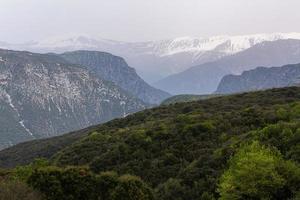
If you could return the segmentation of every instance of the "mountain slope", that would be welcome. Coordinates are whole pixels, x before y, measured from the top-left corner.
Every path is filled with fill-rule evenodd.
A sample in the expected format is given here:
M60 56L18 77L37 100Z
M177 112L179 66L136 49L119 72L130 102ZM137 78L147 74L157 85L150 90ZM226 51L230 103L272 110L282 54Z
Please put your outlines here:
M125 92L121 89L112 83L99 78L91 74L81 66L71 64L67 62L59 56L42 54L35 54L28 52L21 52L4 50L0 50L0 108L2 112L0 114L0 149L26 140L36 138L49 137L103 122L107 121L113 118L126 116L128 114L145 108L146 104Z
M232 55L242 51L264 41L274 41L282 39L300 39L300 33L275 33L271 34L261 34L234 36L193 37L183 37L158 41L138 42L131 43L108 40L100 38L88 36L71 36L52 38L36 42L15 45L13 44L3 44L2 47L5 48L27 50L37 52L53 52L60 53L68 51L81 50L92 50L108 52L122 57L141 75L143 79L150 83L155 82L171 74L182 72L190 67L217 60L225 56Z
M280 67L270 67L272 68L259 67L252 70L243 72L241 75L228 75L223 77L215 93L225 94L242 92L272 88L286 87L288 86L299 85L300 81L300 64L296 64L294 65L288 65Z
M114 56L108 53L99 52L95 51L76 51L62 54L59 55L68 61L68 62L81 65L87 67L88 70L104 79L112 82L145 102L152 104L159 104L163 100L170 96L169 94L160 90L154 88L149 85L137 75L135 70L127 65L124 59L120 57Z
M281 66L287 64L295 64L300 62L300 40L279 40L277 41L260 43L246 50L233 55L222 58L214 62L202 64L202 65L192 67L185 71L168 77L154 84L156 87L173 94L208 94L214 92L216 89L223 76L230 74L239 74L246 70L253 69L258 66L264 66L268 67L277 66Z
M257 141L271 148L273 153L280 151L284 159L297 163L297 170L299 167L300 155L298 150L300 125L298 120L300 116L300 88L293 87L225 96L199 101L169 105L147 110L97 126L92 127L81 131L59 137L38 141L34 141L18 145L0 152L0 166L11 166L32 161L33 157L27 155L34 155L38 157L44 156L51 159L52 163L62 166L75 165L88 165L95 173L114 170L120 174L130 173L139 176L155 189L156 194L166 198L171 192L167 188L176 186L174 191L180 191L177 197L185 200L198 199L204 195L218 197L216 188L223 172L228 166L228 161L240 147L252 141ZM45 146L50 146L50 154Z

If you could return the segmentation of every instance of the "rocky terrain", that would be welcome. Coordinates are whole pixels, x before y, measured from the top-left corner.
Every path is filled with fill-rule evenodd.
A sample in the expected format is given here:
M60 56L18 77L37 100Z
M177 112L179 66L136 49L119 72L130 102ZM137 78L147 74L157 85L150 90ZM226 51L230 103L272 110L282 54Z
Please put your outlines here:
M0 50L0 122L1 126L0 133L0 148L7 147L20 142L37 138L50 137L107 121L117 117L123 117L129 114L146 108L147 104L133 96L117 86L113 83L100 78L79 65L71 64L60 57L56 55L42 54L4 50Z
M147 103L154 104L159 104L163 100L169 97L169 94L160 90L154 88L148 84L142 79L139 77L134 68L129 67L125 60L123 58L107 53L95 51L76 51L65 53L59 55L66 60L72 63L81 65L86 67L86 69L100 77L106 80L110 81L114 83L131 94L137 97Z

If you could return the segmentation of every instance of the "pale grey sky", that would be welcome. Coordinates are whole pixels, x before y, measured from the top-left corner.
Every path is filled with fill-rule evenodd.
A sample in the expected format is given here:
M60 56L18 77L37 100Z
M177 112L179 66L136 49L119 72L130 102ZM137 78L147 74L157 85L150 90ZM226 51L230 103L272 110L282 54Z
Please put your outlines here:
M281 32L300 32L300 0L0 0L0 41L15 42L22 42L30 40L38 40L54 36L73 34L81 34L96 35L104 38L127 41L134 41L153 40L177 37L182 36L207 36L228 34L231 35L260 33Z

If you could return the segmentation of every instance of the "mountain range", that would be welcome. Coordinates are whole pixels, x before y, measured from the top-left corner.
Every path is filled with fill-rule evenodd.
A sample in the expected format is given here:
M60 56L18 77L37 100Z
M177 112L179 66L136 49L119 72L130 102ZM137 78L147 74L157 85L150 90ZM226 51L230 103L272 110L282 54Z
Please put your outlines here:
M258 67L252 70L245 71L240 75L228 75L223 77L215 93L224 94L236 93L248 91L262 90L272 88L277 88L291 86L295 86L300 84L300 64L296 64L294 65L287 65L280 67L272 67L268 68L264 67Z
M239 74L247 70L253 69L259 66L271 67L274 66L280 66L288 64L293 64L300 63L300 40L289 39L285 40L278 40L270 42L263 42L255 45L245 50L229 56L227 56L215 61L192 67L180 73L168 77L154 84L156 87L169 92L172 94L208 94L214 92L216 89L223 76L230 74Z
M134 68L129 67L125 60L122 58L108 53L95 51L77 51L65 53L58 55L71 63L80 65L85 67L90 72L104 79L112 82L126 91L147 103L152 104L159 104L163 100L170 96L170 94L152 87L148 84L142 79L138 76Z
M123 117L131 113L147 108L150 104L145 102L118 86L114 83L104 79L95 73L89 70L85 66L71 63L63 58L67 55L43 54L5 50L0 50L0 122L1 126L0 133L0 148L7 147L20 142L40 138L53 136L101 123L117 117ZM122 60L109 54L105 54L101 53L103 60L106 60L107 67L113 70L116 63L116 72L122 67L129 70L134 71L122 62L121 66L117 65ZM132 81L137 77L131 76Z
M137 70L138 74L147 82L153 83L170 75L181 72L191 67L205 63L214 61L226 56L240 52L265 41L275 41L283 39L300 39L300 33L275 33L271 34L261 34L234 36L193 37L182 37L173 39L169 39L157 41L139 42L124 42L102 39L102 38L87 36L71 36L51 38L39 41L29 42L22 44L16 44L0 43L0 47L7 49L25 50L44 53L49 52L63 53L67 51L82 50L92 50L108 52L125 58L129 65Z

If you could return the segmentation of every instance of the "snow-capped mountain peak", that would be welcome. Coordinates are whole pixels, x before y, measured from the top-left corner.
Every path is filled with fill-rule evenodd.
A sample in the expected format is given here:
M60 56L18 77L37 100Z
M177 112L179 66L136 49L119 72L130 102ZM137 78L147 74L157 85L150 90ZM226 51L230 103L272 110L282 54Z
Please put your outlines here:
M247 49L257 44L267 41L274 41L282 39L300 39L300 33L282 33L260 34L244 35L232 36L224 35L208 37L190 37L188 36L156 41L138 42L123 42L105 39L84 34L74 34L61 37L56 37L47 39L40 41L22 44L12 44L0 43L0 48L20 50L25 50L42 53L49 52L60 53L68 51L81 50L91 50L107 52L123 57L128 62L130 66L135 68L140 75L147 81L154 82L161 78L171 74L180 72L192 66L198 65L207 62L212 62L225 56L234 54Z
M256 44L266 41L273 41L281 39L300 39L300 33L293 32L291 33L283 33L261 34L246 35L230 36L226 35L207 37L191 37L187 36L164 40L143 42L123 42L105 39L101 38L82 34L78 35L74 34L60 37L53 37L41 41L28 43L26 45L9 45L19 50L21 46L24 49L41 51L45 50L49 51L70 50L94 50L105 51L110 50L114 53L124 49L135 54L152 54L161 57L168 56L180 53L187 53L198 54L202 52L212 51L216 51L228 54L233 54L251 47ZM1 46L8 46L7 44Z
M208 51L217 51L229 54L233 54L251 47L259 43L266 41L274 41L282 39L300 39L300 33L274 33L272 34L256 34L252 35L230 36L224 36L202 37L198 38L192 37L186 37L176 38L172 40L168 40L156 42L154 42L154 52L158 55L163 56L167 56L179 53L189 52L192 53L196 53Z

